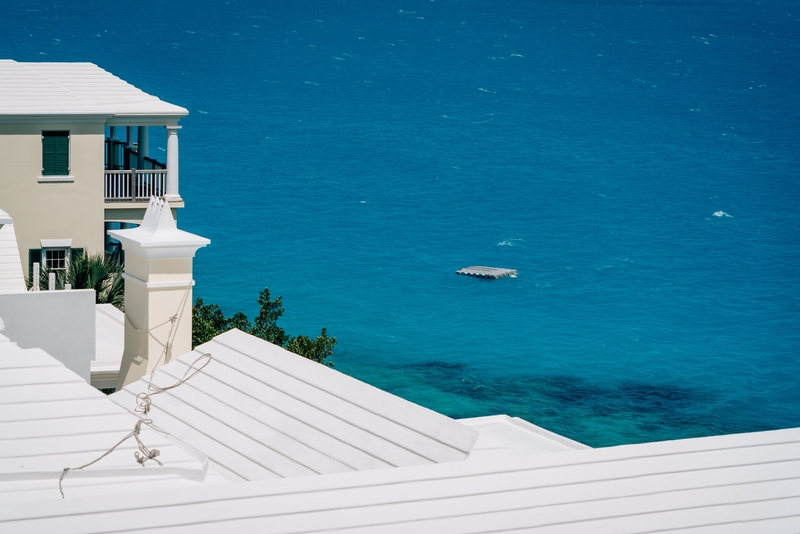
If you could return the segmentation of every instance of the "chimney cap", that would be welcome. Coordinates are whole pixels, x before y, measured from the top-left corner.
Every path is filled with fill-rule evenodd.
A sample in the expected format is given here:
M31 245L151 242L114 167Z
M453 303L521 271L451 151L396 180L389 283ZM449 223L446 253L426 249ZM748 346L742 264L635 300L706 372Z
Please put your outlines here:
M206 246L210 243L209 239L178 229L171 210L167 201L151 197L142 223L139 227L131 229L111 230L107 231L108 235L120 241L125 251L130 253L149 258L170 258L193 257L197 249Z

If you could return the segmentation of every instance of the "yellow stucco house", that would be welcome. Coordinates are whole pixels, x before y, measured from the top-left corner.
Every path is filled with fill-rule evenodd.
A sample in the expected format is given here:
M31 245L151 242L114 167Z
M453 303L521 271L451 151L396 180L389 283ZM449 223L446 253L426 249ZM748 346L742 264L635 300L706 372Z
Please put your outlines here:
M52 269L65 269L73 254L82 250L92 253L113 250L114 244L106 234L107 230L140 224L151 196L160 197L168 202L173 214L185 205L179 194L178 167L178 123L189 111L146 93L92 63L34 63L0 59L0 205L14 220L23 268L37 262ZM166 163L149 157L148 148L151 130L155 127L166 128Z

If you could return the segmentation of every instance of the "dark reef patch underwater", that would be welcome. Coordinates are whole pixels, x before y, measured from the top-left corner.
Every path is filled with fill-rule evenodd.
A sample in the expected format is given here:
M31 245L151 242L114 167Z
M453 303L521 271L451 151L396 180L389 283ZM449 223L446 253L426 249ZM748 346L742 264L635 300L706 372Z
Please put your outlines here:
M709 428L716 434L744 431L734 417L726 414L726 410L715 407L722 401L705 389L628 381L597 383L574 375L520 376L515 378L486 376L464 364L425 362L416 364L391 366L378 371L387 390L458 418L462 418L501 413L522 418L566 436L581 440L592 447L704 436L709 434ZM705 414L697 409L702 406L706 407Z
M136 17L109 0L86 0L81 8L43 0L6 0L0 20L1 55L21 61L91 61L151 94L190 109L180 134L180 227L213 240L195 259L196 297L254 316L253 296L266 286L285 299L282 327L289 333L316 332L323 325L336 339L335 368L452 416L511 414L594 446L800 426L800 135L800 3L772 0L599 1L547 0L299 0L288 3L239 0L198 4L185 0L149 2ZM519 278L486 282L452 274L465 265L496 265L519 270ZM162 132L151 130L151 153L163 156Z

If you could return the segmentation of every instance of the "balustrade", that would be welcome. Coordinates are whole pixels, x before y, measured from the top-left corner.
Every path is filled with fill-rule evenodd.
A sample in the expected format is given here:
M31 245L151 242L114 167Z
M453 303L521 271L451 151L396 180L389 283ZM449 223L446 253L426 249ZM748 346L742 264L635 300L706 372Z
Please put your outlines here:
M133 169L129 170L105 170L105 202L146 201L151 197L164 197L167 191L167 169L156 169L140 170Z

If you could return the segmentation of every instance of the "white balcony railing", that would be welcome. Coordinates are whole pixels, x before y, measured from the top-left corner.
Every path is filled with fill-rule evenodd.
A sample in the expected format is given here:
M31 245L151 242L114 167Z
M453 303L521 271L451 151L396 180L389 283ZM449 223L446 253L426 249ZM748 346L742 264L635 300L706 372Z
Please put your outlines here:
M146 201L152 196L163 197L166 192L167 174L167 169L141 170L105 170L105 202Z

